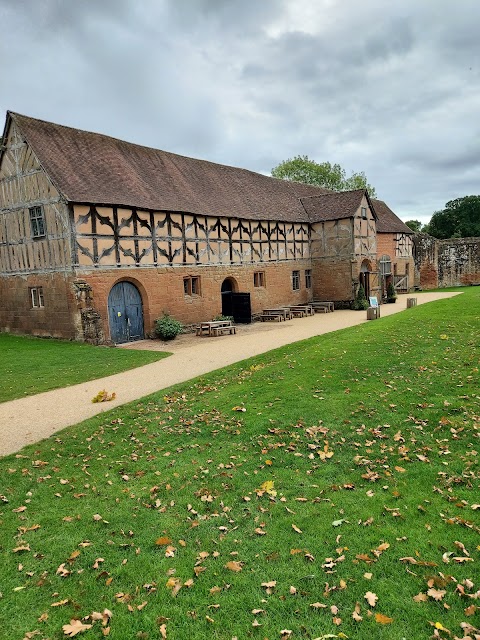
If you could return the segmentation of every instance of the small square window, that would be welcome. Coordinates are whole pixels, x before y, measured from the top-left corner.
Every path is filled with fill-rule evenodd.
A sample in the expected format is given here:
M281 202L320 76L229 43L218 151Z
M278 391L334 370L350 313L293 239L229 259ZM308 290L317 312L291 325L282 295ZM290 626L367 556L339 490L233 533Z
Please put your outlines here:
M32 237L34 238L45 237L45 227L44 212L42 206L36 206L29 209Z
M361 215L362 219L366 220L367 218L367 209L365 207L361 207Z
M198 297L201 293L200 284L200 277L196 276L191 277L187 277L183 279L184 293L185 295L190 296L197 295Z
M292 271L292 289L295 290L299 290L300 288L300 271L296 270Z
M30 296L31 308L44 308L44 302L43 287L29 287Z
M305 285L306 289L311 289L312 287L312 278L311 271L310 269L306 269L305 272Z
M265 272L261 271L263 272L254 272L254 287L265 287Z

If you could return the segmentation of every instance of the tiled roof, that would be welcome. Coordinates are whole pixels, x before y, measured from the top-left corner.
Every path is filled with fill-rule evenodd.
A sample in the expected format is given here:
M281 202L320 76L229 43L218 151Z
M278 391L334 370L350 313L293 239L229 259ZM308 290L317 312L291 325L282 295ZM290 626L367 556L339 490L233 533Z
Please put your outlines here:
M274 220L292 222L311 222L352 217L360 205L364 191L337 192L307 184L281 180L243 169L191 158L127 142L97 133L88 132L8 112L7 127L10 118L15 122L45 170L59 191L70 202L126 206L149 210L174 211L256 220ZM378 216L377 227L378 232L394 232L413 233L388 207L382 200L371 200L372 208Z
M301 198L302 203L308 215L311 222L318 222L353 217L358 210L365 194L365 189L342 192L332 192L327 194L305 197Z
M385 202L374 199L372 202L378 215L377 228L377 233L400 233L413 234L413 231L399 219L397 215L391 210Z
M250 171L183 156L126 142L100 134L83 131L51 123L10 112L10 115L37 156L44 169L62 194L71 202L124 205L152 210L177 211L258 220L274 220L308 222L308 217L300 201L301 196L328 192L328 190L310 185L280 180Z

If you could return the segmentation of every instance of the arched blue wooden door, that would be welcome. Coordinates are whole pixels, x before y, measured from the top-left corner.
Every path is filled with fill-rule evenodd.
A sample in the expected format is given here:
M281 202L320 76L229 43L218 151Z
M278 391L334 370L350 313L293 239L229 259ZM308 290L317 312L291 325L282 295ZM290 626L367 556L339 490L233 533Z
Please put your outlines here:
M114 343L124 343L130 341L138 340L143 338L143 316L141 295L137 288L131 282L118 282L111 290L108 299L108 307L111 338Z

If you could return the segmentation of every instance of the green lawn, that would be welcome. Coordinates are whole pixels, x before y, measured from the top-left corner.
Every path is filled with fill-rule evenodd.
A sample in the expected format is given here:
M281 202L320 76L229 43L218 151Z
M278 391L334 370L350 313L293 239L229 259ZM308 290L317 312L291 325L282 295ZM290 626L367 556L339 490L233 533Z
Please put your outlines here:
M0 461L0 592L0 616L4 638L56 640L91 624L78 638L101 638L108 628L111 640L152 639L294 639L339 638L387 640L476 637L480 604L479 431L480 421L479 362L480 291L473 288L454 298L417 307L387 318L291 345L103 414Z
M0 333L0 402L22 397L110 375L147 364L162 358L169 354L161 352L129 350L115 348L99 347L84 344L53 339L14 336L10 334Z

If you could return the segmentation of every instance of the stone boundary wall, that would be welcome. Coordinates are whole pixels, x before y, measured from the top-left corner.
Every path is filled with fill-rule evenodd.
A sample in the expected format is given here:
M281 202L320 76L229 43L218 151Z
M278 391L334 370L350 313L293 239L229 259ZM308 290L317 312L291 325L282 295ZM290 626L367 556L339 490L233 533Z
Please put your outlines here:
M425 289L480 284L480 237L458 238L440 240L426 234L418 233L413 236L415 271L415 286Z

